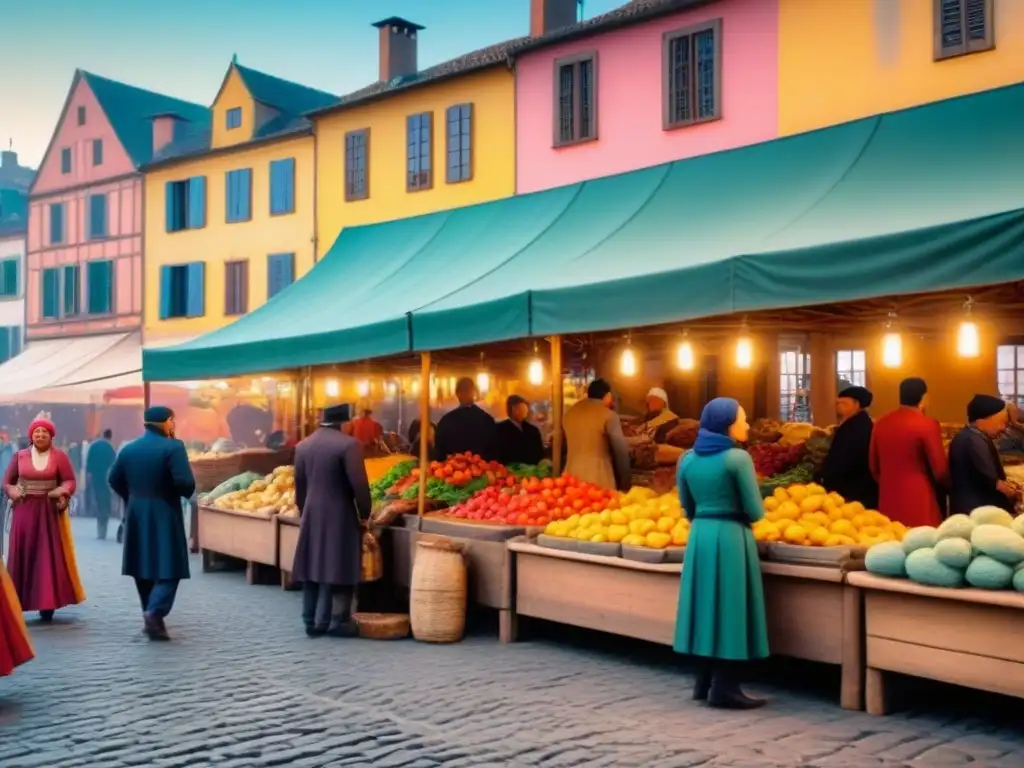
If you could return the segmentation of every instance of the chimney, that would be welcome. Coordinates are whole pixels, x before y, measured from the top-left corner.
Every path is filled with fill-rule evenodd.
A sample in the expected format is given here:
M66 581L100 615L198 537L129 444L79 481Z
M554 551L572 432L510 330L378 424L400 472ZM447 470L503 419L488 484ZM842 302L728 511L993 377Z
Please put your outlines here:
M418 71L417 62L417 33L425 28L398 17L391 17L373 24L379 31L379 78L381 82L387 82L395 78L413 75Z
M578 22L578 0L530 0L530 37L538 37L573 25Z
M154 155L181 136L186 121L175 113L164 113L152 116L153 138L153 151Z

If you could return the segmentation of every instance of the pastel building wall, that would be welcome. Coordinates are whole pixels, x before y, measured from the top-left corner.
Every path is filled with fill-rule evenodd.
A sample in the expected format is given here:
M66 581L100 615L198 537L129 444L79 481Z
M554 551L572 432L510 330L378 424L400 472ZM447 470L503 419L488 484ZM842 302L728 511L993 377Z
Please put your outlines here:
M518 54L515 61L516 117L516 192L526 193L769 140L778 134L779 0L721 0L715 3L698 3L692 9ZM667 127L665 117L673 64L667 50L666 37L713 28L715 32L714 90L718 93L714 116L678 127ZM583 57L592 60L596 92L593 104L595 134L586 140L560 145L556 136L558 69Z

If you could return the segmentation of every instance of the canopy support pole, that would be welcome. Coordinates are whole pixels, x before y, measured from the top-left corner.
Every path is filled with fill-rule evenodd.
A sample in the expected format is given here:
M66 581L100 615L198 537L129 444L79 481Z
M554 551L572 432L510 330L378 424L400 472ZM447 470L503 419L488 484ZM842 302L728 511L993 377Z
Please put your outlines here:
M431 356L429 351L423 351L421 357L419 412L420 425L419 446L419 484L417 508L417 532L422 529L422 518L426 508L426 494L429 464L430 414L430 388Z
M151 383L147 381L143 385L143 406L144 410L151 408Z
M562 336L555 335L550 338L551 352L551 363L550 367L552 391L552 456L553 472L557 476L562 473L563 434L564 386L562 355Z

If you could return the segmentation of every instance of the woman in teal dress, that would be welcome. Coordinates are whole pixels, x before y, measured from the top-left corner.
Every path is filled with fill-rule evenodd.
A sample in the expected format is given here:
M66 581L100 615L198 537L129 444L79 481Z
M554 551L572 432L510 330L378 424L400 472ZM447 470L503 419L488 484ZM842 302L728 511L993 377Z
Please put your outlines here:
M748 709L760 706L765 702L744 695L738 683L744 664L769 655L763 586L757 549L750 525L763 517L763 505L751 456L736 444L747 439L749 428L744 411L734 399L718 398L708 403L702 412L698 436L693 448L679 464L676 483L682 504L692 524L684 561L674 641L675 652L697 656L701 661L693 697L720 708Z

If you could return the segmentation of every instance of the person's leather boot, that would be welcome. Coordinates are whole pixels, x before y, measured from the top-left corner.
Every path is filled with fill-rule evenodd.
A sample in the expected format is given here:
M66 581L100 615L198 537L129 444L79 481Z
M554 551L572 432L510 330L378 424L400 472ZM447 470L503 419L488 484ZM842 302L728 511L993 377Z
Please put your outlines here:
M354 638L359 636L359 631L358 626L354 620L348 620L335 623L327 630L328 636L339 638Z
M170 637L162 620L153 614L148 612L144 614L145 632L148 638L152 641L169 641Z
M307 636L311 638L322 637L327 633L327 629L323 627L318 627L312 624L307 624L305 628Z
M54 610L44 610L39 612L40 621L44 624L48 624L52 623L54 615Z
M713 667L711 659L701 659L697 670L693 694L693 700L698 701L707 701L713 680Z
M743 710L755 709L764 706L764 700L747 696L740 687L737 674L737 664L733 662L723 662L715 671L708 699L709 706L722 709Z

